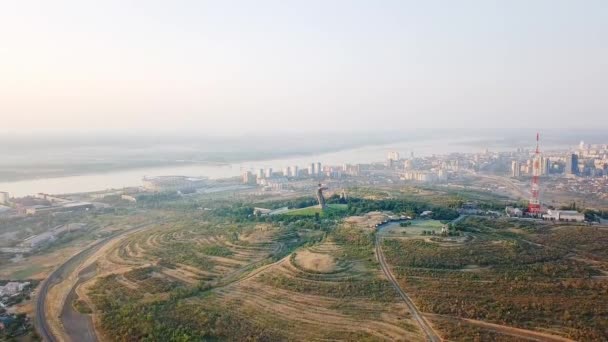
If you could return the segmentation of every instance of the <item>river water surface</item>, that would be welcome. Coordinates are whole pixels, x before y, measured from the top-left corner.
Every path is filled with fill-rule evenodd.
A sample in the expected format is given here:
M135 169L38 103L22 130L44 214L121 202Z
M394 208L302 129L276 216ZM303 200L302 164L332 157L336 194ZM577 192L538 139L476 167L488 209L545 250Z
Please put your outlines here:
M245 170L252 170L271 167L276 170L282 170L283 167L296 165L300 168L306 168L311 162L320 162L324 165L335 165L378 162L385 160L388 151L396 151L400 153L402 157L408 157L412 151L417 157L461 152L467 153L476 152L481 152L482 148L472 140L436 140L396 143L385 145L379 145L348 149L340 151L303 156L286 157L268 160L247 161L229 164L194 164L133 169L80 175L6 182L0 182L0 191L7 191L14 197L18 197L35 194L40 192L54 194L59 194L108 190L141 185L142 177L147 176L175 175L196 176L203 176L213 179L239 176Z

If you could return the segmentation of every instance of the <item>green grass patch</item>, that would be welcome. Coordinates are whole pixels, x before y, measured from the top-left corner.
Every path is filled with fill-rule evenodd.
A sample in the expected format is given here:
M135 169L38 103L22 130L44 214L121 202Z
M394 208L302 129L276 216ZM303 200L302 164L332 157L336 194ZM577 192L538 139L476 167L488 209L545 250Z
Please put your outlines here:
M338 214L345 213L348 209L348 204L328 204L325 210L321 210L317 205L309 207L298 209L292 210L282 215L293 216L314 216L318 213L322 217L328 214Z
M34 275L39 273L46 269L44 268L46 267L39 265L34 265L24 269L13 272L10 277L12 279L20 280L27 279Z

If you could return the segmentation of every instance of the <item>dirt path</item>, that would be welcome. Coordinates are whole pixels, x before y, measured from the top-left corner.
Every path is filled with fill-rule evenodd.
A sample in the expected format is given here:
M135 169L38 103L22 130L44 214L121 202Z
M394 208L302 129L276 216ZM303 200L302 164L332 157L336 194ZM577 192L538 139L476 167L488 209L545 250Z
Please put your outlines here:
M436 342L442 341L441 337L437 334L430 324L415 305L411 299L400 287L393 275L386 262L381 246L382 237L380 235L380 227L376 234L375 245L376 255L380 263L381 268L385 275L392 284L408 307L412 316L426 336L429 341Z
M525 329L491 323L472 319L461 318L452 316L433 314L427 314L427 316L445 319L449 319L455 321L464 321L491 331L497 332L502 334L534 341L561 342L575 342L575 341L567 338L546 333Z

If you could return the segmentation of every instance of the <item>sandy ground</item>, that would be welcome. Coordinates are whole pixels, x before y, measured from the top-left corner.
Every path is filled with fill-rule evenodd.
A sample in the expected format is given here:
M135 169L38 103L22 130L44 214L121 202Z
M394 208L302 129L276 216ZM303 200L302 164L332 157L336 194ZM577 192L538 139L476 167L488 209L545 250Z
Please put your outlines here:
M326 273L330 273L336 270L336 262L335 258L330 255L325 254L314 253L306 250L296 253L295 261L297 264L305 269L310 270L315 272Z
M351 216L344 219L345 224L354 225L360 228L371 229L375 229L374 226L378 224L387 219L388 219L388 215L381 212L370 212L362 216Z

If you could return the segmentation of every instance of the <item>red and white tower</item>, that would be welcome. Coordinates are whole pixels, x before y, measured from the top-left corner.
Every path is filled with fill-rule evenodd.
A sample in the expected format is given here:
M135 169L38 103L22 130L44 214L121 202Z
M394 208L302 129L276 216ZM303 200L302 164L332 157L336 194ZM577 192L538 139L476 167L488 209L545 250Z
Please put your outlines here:
M531 216L536 216L540 215L541 209L539 195L539 176L541 172L540 158L539 145L539 133L537 133L536 140L536 147L534 159L533 164L533 174L531 186L531 197L530 197L528 210Z

